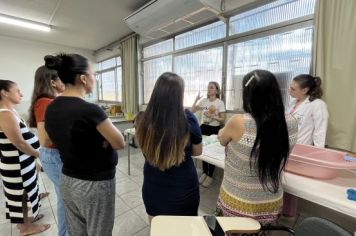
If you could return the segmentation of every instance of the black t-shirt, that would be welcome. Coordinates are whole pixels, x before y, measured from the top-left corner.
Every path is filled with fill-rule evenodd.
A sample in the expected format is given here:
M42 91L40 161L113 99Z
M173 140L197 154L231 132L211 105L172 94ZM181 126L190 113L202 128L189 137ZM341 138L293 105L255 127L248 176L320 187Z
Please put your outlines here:
M51 140L59 150L63 164L62 173L71 177L86 180L104 180L111 179L115 176L115 172L118 159L117 152L113 150L101 134L97 131L96 127L102 122L108 118L104 111L96 105L87 102L80 98L59 96L48 107L45 116L45 128Z

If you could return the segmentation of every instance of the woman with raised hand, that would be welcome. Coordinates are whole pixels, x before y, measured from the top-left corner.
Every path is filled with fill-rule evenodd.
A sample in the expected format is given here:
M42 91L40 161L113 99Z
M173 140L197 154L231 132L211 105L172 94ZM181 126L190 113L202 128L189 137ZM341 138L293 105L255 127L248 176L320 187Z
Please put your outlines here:
M237 115L228 120L224 128L220 130L218 137L222 145L226 146L226 154L224 176L218 200L218 209L223 216L242 216L254 218L262 224L268 224L276 221L282 209L283 197L283 188L281 182L281 173L291 150L296 142L297 136L297 121L293 116L285 114L280 88L275 77L271 72L263 70L255 70L244 76L242 85L243 89L243 108L246 113Z
M38 139L27 127L25 123L19 116L15 110L15 106L21 102L22 94L19 88L15 82L8 80L0 80L0 149L1 153L0 164L0 172L3 183L6 202L6 217L12 223L16 224L21 236L30 235L42 232L48 229L51 225L43 224L35 224L33 223L44 216L39 213L40 199L35 158L39 158L39 144ZM29 211L33 213L33 217L28 216Z
M45 66L50 69L56 70L60 78L65 85L65 91L48 106L45 117L45 128L51 141L58 148L63 164L61 180L61 191L64 202L67 226L69 235L98 235L103 236L112 235L114 221L115 199L115 175L118 158L116 150L124 148L124 139L119 130L114 126L105 113L100 107L84 100L85 95L92 92L95 81L93 70L86 57L76 54L61 54L54 56L45 56Z
M172 215L195 216L198 214L198 209L200 200L198 179L196 169L191 155L200 155L202 152L202 139L199 125L193 113L188 110L184 110L183 104L184 88L184 82L182 78L174 73L166 72L161 75L156 82L149 102L145 111L137 121L136 130L136 136L140 147L145 158L144 171L144 180L142 190L143 200L150 222L153 216L162 215Z
M202 134L208 136L218 134L218 132L222 127L225 120L225 107L224 103L220 98L220 87L217 82L211 81L208 86L207 98L203 98L200 102L201 97L199 93L192 107L192 112L194 113L200 109L202 113L202 121L200 126ZM204 187L210 187L213 181L213 174L215 169L215 165L202 161L203 168L203 172L199 178L199 183Z
M62 197L60 190L61 175L63 163L60 158L60 155L58 150L49 138L44 126L45 126L45 113L48 106L53 100L56 97L64 91L65 86L59 78L57 72L57 71L49 69L45 66L41 66L35 71L34 89L32 94L31 105L29 111L29 126L37 129L39 140L41 146L40 151L40 159L45 172L54 185L56 194L57 204L58 236L63 236L68 235L65 222L65 215Z

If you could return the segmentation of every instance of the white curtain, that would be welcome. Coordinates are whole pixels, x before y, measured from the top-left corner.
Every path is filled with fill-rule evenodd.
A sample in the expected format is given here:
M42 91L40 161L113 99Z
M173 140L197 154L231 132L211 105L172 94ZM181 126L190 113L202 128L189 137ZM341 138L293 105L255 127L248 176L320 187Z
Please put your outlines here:
M125 117L129 120L133 119L134 114L137 112L137 62L138 64L137 57L137 39L136 34L121 43L122 69L122 104Z
M330 116L326 144L331 147L356 152L356 80L355 76L356 62L356 0L320 0L317 12L316 23L317 35L316 39L315 64L316 74L322 78L322 82L324 93L323 99L326 101Z

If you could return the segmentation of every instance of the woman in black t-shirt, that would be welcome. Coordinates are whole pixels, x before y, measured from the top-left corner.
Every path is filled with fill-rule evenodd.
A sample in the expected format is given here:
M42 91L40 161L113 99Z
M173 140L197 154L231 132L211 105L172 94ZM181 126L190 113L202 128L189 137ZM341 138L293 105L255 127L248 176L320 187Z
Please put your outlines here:
M115 150L124 148L124 140L122 135L111 122L101 108L84 100L85 95L92 92L95 80L93 71L86 58L77 54L62 54L55 56L45 56L45 66L58 71L58 75L66 87L64 92L48 106L45 117L45 128L50 138L59 150L63 163L61 183L61 191L65 207L67 227L70 235L111 235L114 221L115 197L115 174L118 155Z

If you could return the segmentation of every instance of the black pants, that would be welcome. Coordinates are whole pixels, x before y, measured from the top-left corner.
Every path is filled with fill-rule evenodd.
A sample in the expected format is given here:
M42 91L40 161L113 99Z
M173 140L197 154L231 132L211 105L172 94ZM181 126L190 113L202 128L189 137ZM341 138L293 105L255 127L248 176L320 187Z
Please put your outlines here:
M221 126L212 126L204 124L203 124L200 126L202 134L205 135L209 136L214 134L218 134L219 129L220 131ZM207 176L212 177L215 169L215 166L204 161L203 162L203 174L204 172Z

